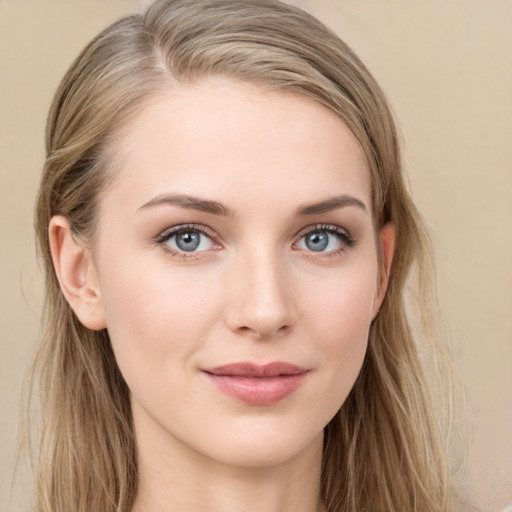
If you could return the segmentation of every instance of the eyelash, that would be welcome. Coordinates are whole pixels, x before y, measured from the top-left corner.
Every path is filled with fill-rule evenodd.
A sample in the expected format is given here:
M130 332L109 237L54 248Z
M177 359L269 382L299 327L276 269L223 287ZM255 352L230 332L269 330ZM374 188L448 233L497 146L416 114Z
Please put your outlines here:
M313 233L320 232L328 233L334 235L340 242L342 246L336 250L324 253L322 252L315 253L314 251L307 251L316 257L320 256L326 258L339 256L349 249L355 246L356 241L348 231L336 225L324 224L317 224L315 225L306 227L297 234L299 241L305 237Z
M189 231L201 233L210 239L214 245L220 247L216 237L213 232L212 232L204 226L197 224L187 224L183 225L175 226L165 230L156 237L155 241L165 252L175 257L185 260L198 258L199 253L204 251L194 252L179 251L169 247L166 243L174 236Z
M189 252L176 250L170 247L166 244L172 237L184 232L191 231L200 233L206 236L219 248L221 247L215 234L204 226L197 224L186 224L172 227L165 230L155 238L155 242L167 253L173 256L184 260L189 259L196 259L202 251L197 252L193 251ZM336 225L324 224L317 224L305 228L297 233L298 241L293 244L295 245L306 236L316 232L325 232L336 236L343 246L338 249L324 253L319 252L315 255L315 251L308 251L317 257L333 257L338 256L350 248L354 247L356 240L344 229Z

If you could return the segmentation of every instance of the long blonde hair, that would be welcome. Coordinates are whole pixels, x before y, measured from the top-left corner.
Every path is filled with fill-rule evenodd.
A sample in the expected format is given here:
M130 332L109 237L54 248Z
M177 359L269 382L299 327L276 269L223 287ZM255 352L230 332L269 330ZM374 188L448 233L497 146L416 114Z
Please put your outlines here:
M117 129L146 102L174 82L190 83L213 74L259 85L265 89L303 94L333 111L348 125L363 147L371 170L373 213L377 230L389 221L395 225L397 240L388 291L380 312L371 328L368 352L362 370L346 402L325 429L321 487L323 503L329 512L450 512L456 509L456 497L449 460L450 448L447 433L451 422L450 378L451 370L449 355L433 329L435 305L430 246L421 221L404 184L399 139L392 112L378 84L351 49L321 23L303 11L273 0L157 0L142 13L125 17L104 30L83 51L69 69L57 91L48 118L46 141L47 154L36 211L38 247L46 272L46 296L42 340L34 368L34 388L39 392L41 422L36 441L37 510L41 512L130 512L137 489L137 461L128 390L115 361L106 330L92 332L80 324L61 293L53 268L48 239L48 224L54 214L67 216L74 234L93 243L98 195L112 174L109 144ZM406 315L405 290L414 266L417 279L415 290L424 333L419 344ZM436 386L427 385L426 368L430 379L438 378Z

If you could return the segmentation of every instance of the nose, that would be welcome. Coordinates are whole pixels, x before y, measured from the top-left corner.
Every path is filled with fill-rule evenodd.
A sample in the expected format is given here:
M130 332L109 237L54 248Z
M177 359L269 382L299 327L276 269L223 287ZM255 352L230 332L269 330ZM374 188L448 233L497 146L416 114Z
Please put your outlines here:
M284 334L292 329L297 320L296 310L293 293L285 266L276 255L268 252L240 259L236 264L228 284L229 296L226 314L226 322L229 328L235 333L254 337L258 339L265 339Z

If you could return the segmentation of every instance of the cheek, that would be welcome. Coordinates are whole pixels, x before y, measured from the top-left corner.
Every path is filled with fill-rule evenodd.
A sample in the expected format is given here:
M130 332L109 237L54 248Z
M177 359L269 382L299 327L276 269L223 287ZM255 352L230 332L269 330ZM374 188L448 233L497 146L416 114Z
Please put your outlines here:
M365 357L368 341L368 336L373 314L376 289L377 273L367 268L363 271L351 270L339 275L339 279L333 280L322 288L318 287L310 296L309 301L305 302L305 311L310 311L302 317L307 321L311 339L315 340L321 360L319 366L325 369L322 379L322 387L331 391L325 394L328 408L332 415L343 403L353 386L361 369Z
M357 266L350 266L326 277L312 276L308 282L304 283L300 292L302 299L303 318L307 318L311 324L326 333L318 338L328 340L338 348L339 344L334 340L344 340L347 344L358 343L362 335L366 335L372 320L376 297L377 287L377 263L373 265Z
M121 261L117 269L105 269L102 287L102 297L106 314L108 331L119 366L127 381L134 380L154 379L157 367L161 376L169 376L174 374L173 370L179 365L186 367L190 356L208 338L207 334L215 317L219 301L215 295L218 288L210 286L200 275L194 275L189 272L172 272L168 266L137 265L137 272L129 269L135 265L132 258L130 265L123 266ZM124 268L123 272L119 272L119 267Z

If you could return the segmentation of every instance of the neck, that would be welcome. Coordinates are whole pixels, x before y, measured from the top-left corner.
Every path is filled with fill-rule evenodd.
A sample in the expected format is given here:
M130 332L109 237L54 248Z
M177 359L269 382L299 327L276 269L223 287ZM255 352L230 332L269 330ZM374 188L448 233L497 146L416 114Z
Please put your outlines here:
M319 512L323 510L320 501L320 479L323 436L318 436L301 452L292 459L273 466L257 467L236 467L220 463L191 450L175 439L166 441L165 445L137 437L138 448L139 480L137 496L132 512L169 512L179 510L185 512L196 512L207 510L211 512Z

